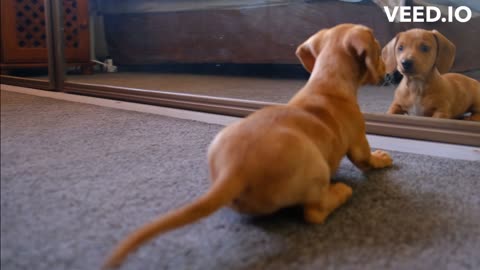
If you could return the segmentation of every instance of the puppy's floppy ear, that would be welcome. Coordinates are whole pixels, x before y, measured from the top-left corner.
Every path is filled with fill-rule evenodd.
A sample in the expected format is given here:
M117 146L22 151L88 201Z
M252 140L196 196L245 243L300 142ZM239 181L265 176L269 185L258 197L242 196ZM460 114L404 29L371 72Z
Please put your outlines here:
M356 28L349 31L348 34L344 40L344 47L348 49L354 53L358 58L363 60L367 69L367 73L363 81L370 83L376 83L383 77L384 69L384 65L381 61L380 56L380 46L378 42L375 38L371 29L364 27L360 28Z
M436 30L431 30L434 36L437 41L438 47L438 54L436 60L436 65L440 73L447 73L451 68L455 60L456 46L442 34Z
M299 46L296 51L296 55L306 70L310 73L312 72L314 67L315 61L321 49L321 45L324 34L326 30L321 30L315 34L306 41Z
M308 40L302 44L297 48L296 53L297 58L299 59L305 69L310 73L312 72L314 65L316 57L312 51L309 40Z
M382 58L385 63L386 71L386 73L390 74L394 73L397 67L397 63L395 53L395 46L398 39L399 34L397 34L391 41L387 43L387 44L382 50Z

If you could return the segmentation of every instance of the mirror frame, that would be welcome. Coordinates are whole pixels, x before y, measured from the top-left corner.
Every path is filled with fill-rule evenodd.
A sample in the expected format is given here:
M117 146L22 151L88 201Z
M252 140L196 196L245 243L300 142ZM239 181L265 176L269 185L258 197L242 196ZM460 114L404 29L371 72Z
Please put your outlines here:
M68 93L99 97L132 102L197 111L240 117L244 117L257 110L266 106L277 105L281 103L274 103L227 98L223 98L206 96L131 88L109 86L94 84L85 84L65 82L64 91ZM431 141L476 146L480 146L480 124L472 122L466 121L397 115L389 115L368 113L364 113L366 124L367 133L379 135Z

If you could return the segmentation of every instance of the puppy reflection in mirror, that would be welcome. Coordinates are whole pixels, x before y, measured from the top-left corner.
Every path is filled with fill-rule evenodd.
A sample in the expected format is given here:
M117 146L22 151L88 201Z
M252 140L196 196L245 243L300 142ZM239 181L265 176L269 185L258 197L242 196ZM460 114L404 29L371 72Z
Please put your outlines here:
M480 82L464 75L453 73L447 73L453 64L456 50L455 45L439 32L435 30L431 31L420 29L413 29L400 33L385 46L382 51L382 57L386 64L387 72L396 69L404 76L395 92L394 99L387 113L392 114L406 114L439 118L464 119L480 121ZM464 117L467 113L471 116Z

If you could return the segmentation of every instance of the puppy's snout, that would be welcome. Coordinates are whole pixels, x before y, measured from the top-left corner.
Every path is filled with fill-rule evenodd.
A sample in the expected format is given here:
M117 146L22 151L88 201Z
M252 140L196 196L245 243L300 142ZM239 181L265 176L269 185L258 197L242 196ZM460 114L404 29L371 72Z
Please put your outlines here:
M401 62L403 69L405 72L409 72L413 70L413 61L409 59L405 59L401 61Z

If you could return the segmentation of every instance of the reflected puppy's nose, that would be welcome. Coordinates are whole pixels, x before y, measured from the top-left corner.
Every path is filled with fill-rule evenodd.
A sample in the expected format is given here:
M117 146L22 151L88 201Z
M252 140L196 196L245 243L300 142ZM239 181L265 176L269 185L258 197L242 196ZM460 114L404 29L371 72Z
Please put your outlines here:
M401 61L402 66L405 71L407 71L407 72L412 70L413 66L413 61L408 59L405 59Z

